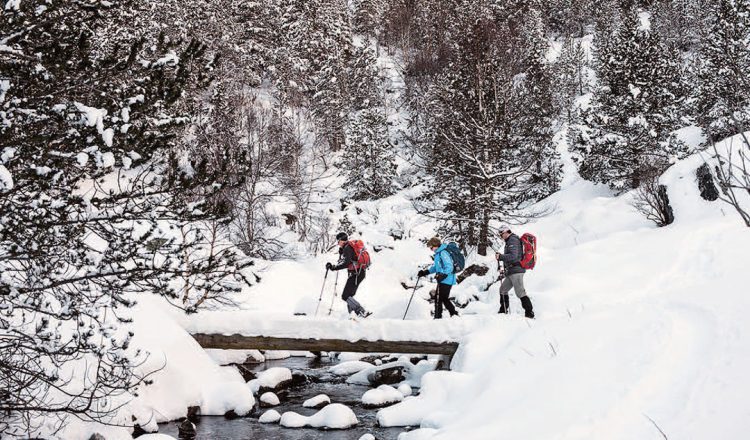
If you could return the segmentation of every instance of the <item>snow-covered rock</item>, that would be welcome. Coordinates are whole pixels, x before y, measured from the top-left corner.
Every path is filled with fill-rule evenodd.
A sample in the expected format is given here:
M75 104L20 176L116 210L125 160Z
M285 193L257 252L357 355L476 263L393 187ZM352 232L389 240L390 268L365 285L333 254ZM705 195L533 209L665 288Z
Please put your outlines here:
M266 360L280 360L289 358L292 356L292 352L284 350L267 350L263 352L263 354Z
M139 439L146 440L176 440L175 438L171 436L166 434L157 433L154 433L150 434L145 434L138 437Z
M367 433L363 435L357 440L376 440L376 438L373 434L369 433Z
M402 401L404 396L400 391L388 385L380 385L378 388L366 391L361 398L362 403L367 407L376 408L385 406Z
M281 419L281 415L275 410L271 409L263 413L259 418L259 422L262 423L276 423Z
M403 383L397 388L400 393L405 397L412 395L413 391L411 386L407 383Z
M342 362L336 365L329 368L329 371L334 374L340 376L348 376L359 372L365 369L373 367L373 364L366 362L358 360L348 361Z
M316 408L318 409L330 404L331 400L327 395L323 394L318 395L304 401L302 406L306 408Z
M294 412L286 412L281 416L280 425L291 428L299 428L308 426L316 428L337 429L346 429L358 424L359 422L354 413L350 408L345 405L337 403L333 403L328 405L312 416L307 417Z
M261 395L259 399L260 405L262 407L270 407L279 405L280 401L278 397L275 393L271 392L266 392Z
M259 373L256 379L251 380L247 384L251 391L256 394L268 391L278 391L292 382L292 374L290 369L283 367L273 367Z

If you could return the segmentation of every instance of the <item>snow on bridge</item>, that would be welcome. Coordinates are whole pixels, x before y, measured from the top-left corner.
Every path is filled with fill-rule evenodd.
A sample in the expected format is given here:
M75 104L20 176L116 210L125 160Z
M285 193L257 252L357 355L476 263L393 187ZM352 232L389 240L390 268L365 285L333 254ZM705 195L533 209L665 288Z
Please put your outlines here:
M424 320L364 319L357 321L335 319L327 317L318 318L303 316L272 315L250 311L205 312L188 321L184 326L203 348L327 351L440 354L452 356L465 335L481 327L493 318L475 316L437 320Z

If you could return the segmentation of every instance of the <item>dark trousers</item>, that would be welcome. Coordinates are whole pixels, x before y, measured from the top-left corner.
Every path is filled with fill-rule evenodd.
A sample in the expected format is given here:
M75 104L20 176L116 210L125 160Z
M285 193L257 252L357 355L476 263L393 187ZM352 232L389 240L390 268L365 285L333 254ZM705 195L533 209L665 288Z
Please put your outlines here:
M365 309L353 298L359 286L364 279L365 278L366 270L362 270L358 272L354 271L348 271L348 277L342 294L342 298L347 304L347 308L350 313L353 312L360 316L365 313Z
M434 319L442 319L443 304L451 316L458 315L453 304L450 300L449 296L452 286L447 284L438 283L437 292L437 296L435 302L435 308Z

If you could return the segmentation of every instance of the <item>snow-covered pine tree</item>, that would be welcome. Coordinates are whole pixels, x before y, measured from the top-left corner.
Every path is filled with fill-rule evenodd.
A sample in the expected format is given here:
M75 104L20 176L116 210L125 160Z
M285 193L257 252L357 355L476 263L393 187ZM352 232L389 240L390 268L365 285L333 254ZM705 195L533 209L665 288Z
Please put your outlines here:
M386 1L382 0L355 0L354 5L353 27L355 31L369 38L373 38L377 40L378 36L381 34L383 22L383 16L388 5Z
M562 46L560 55L553 67L554 71L553 80L554 84L553 91L555 102L555 106L558 110L563 118L568 122L573 121L573 107L576 97L588 93L589 85L588 73L589 63L587 56L581 44L580 40L573 38L567 37Z
M460 227L459 233L471 245L477 245L480 254L485 254L489 243L490 223L494 220L507 220L518 214L520 208L556 190L559 168L551 142L553 110L550 89L550 76L544 63L542 46L543 32L538 14L532 13L519 23L524 23L520 36L501 21L488 20L484 10L477 9L477 21L458 43L456 56L441 73L433 78L424 95L423 111L428 137L424 139L427 159L427 169L436 179L424 199L443 203L433 209L451 212L440 216L447 220L455 220Z
M396 174L395 151L389 140L386 117L382 109L378 108L369 108L355 112L347 126L347 143L337 164L341 173L347 178L344 187L354 200L364 200L381 198L393 194Z
M713 139L718 140L748 130L750 126L750 50L748 46L750 39L750 2L746 0L719 0L713 4L710 10L710 28L699 49L700 53L696 109L696 117L702 127Z
M652 29L660 35L660 40L665 44L685 52L695 50L699 44L702 35L706 33L706 14L704 10L707 0L671 0L655 2L649 9L653 18Z
M596 51L599 83L594 93L591 106L582 113L581 123L571 127L571 148L582 176L593 181L605 183L617 191L638 187L642 179L661 174L674 159L686 153L686 147L670 133L681 127L687 90L682 80L680 55L660 42L657 34L641 27L637 9L630 9L625 15L625 20L605 46Z
M136 375L133 370L144 357L129 346L133 334L119 325L130 319L126 310L141 292L155 292L190 310L206 300L222 300L227 292L238 290L243 279L240 270L247 265L230 249L218 251L203 239L207 232L194 222L225 215L220 205L205 203L215 185L215 171L185 155L180 142L183 127L190 115L177 110L187 91L207 85L210 62L200 42L170 46L164 39L139 38L140 29L120 28L116 45L103 30L135 6L129 1L75 1L26 0L6 3L0 23L0 101L4 105L0 114L0 367L0 431L4 437L45 437L71 417L107 422L134 389L148 379L147 371ZM147 421L118 419L117 423L142 423Z

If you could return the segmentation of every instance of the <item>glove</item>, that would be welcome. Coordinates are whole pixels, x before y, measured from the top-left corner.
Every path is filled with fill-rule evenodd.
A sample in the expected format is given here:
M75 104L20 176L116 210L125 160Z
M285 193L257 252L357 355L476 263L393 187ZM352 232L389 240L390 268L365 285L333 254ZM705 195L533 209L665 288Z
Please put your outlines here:
M441 282L446 279L448 275L443 273L438 273L435 278L439 282Z
M429 275L429 270L421 270L417 273L418 277L424 277L428 275Z
M328 262L325 267L326 267L326 270L333 270L334 265L333 267L332 263Z

